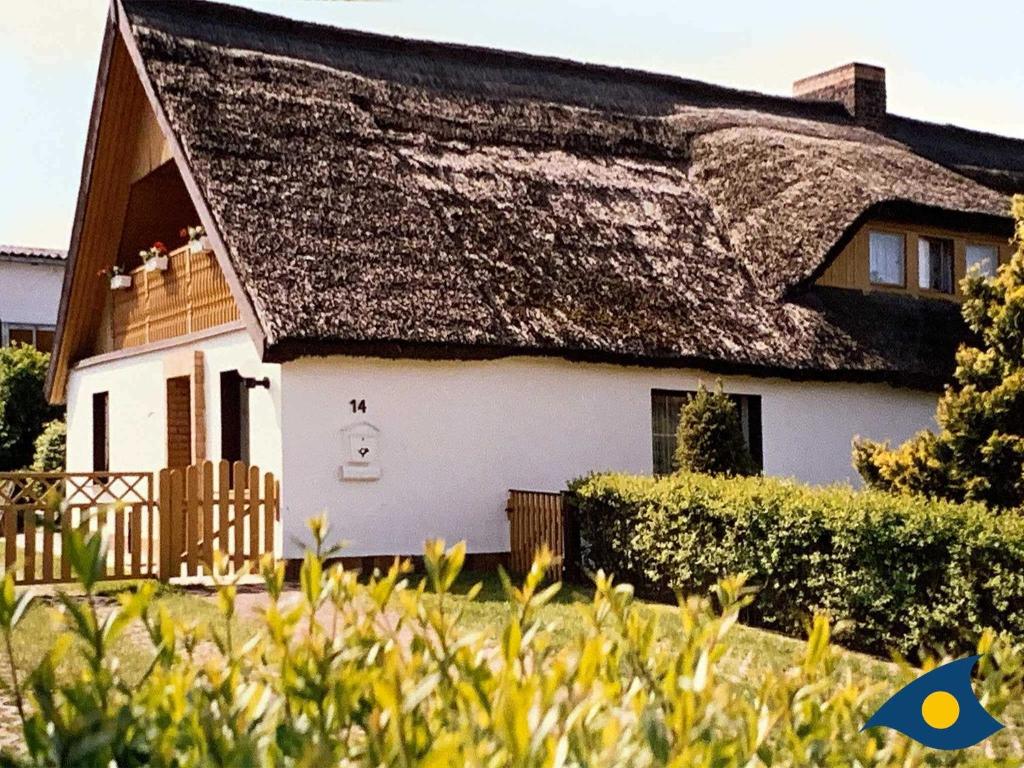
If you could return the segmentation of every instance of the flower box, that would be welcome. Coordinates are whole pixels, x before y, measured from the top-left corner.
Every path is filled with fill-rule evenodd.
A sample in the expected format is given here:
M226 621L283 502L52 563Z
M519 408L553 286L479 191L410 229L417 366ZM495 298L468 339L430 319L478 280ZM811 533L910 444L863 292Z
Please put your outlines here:
M120 290L129 289L132 284L132 276L123 274L121 275L113 275L110 279L110 286L111 290Z
M197 239L193 239L189 241L189 245L190 253L196 254L212 250L209 239L205 235Z
M149 257L144 263L146 272L164 271L168 270L169 260L167 255Z

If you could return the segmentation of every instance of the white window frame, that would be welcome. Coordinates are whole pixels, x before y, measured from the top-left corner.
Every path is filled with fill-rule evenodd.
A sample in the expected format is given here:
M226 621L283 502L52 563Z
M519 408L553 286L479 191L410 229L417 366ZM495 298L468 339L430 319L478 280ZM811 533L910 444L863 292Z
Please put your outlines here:
M38 336L39 332L44 331L55 332L57 327L50 325L42 325L26 323L4 322L0 324L0 346L6 347L11 345L10 336L11 331L19 331L30 330L32 333L32 345L38 349Z
M970 256L971 248L984 249L989 252L992 258L992 269L991 273L983 271L980 273L984 277L994 277L998 271L999 263L999 247L993 243L975 242L968 241L965 248L965 269L967 274L970 274L972 266Z
M907 238L906 233L883 230L869 230L868 237L868 277L870 285L897 288L907 288ZM900 239L902 255L900 266L900 282L876 281L872 273L872 241L875 236Z

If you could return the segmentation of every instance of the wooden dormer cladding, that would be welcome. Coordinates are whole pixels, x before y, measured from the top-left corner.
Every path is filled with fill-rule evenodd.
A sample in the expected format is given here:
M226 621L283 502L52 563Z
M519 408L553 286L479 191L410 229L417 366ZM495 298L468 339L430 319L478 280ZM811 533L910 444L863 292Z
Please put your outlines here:
M239 313L226 280L211 251L205 250L193 253L187 245L170 253L167 271L147 271L141 266L131 272L132 284L130 288L110 291L110 298L96 352L101 353L124 350L195 333L237 321Z
M868 221L857 232L817 281L817 285L871 291L885 291L924 297L956 300L960 298L959 282L966 276L966 253L968 244L988 245L998 248L999 265L1008 262L1013 252L1007 238L984 234L977 234L938 227L880 221ZM880 285L871 281L869 271L870 258L869 241L872 232L901 235L905 240L904 286ZM953 271L954 293L945 293L920 287L918 245L921 238L933 238L953 241Z

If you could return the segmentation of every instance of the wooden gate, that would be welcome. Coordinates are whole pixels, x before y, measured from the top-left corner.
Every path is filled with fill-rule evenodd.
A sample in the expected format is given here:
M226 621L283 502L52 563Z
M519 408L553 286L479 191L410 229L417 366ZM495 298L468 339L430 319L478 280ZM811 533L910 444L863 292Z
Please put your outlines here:
M180 470L161 470L157 489L153 473L140 472L48 473L26 472L0 473L0 548L3 554L4 572L13 574L18 585L74 581L69 562L61 557L63 532L79 528L103 534L108 546L101 580L156 577L166 581L176 577L209 575L215 549L227 555L228 567L236 572L248 563L256 563L264 553L275 553L279 504L279 481L270 473L262 474L258 467L209 461Z
M561 493L555 493L511 489L508 494L507 513L510 523L510 568L517 573L524 573L530 568L535 554L542 545L547 545L556 558L548 573L551 578L559 580L563 577L563 561L565 554L565 523Z
M165 581L176 577L209 575L214 551L221 551L231 569L237 572L247 564L256 565L263 553L275 553L276 523L279 517L279 481L270 473L261 474L259 467L236 463L206 461L183 470L163 470L160 474L160 578Z
M15 472L0 474L0 529L3 535L4 571L13 574L19 584L66 582L73 580L69 562L62 556L62 532L80 527L93 532L100 531L110 541L101 580L156 576L156 515L152 473L77 473Z

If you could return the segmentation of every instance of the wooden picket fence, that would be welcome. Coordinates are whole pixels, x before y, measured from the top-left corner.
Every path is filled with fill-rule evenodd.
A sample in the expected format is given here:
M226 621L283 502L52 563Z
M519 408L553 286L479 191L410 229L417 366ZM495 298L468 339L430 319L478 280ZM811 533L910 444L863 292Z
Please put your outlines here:
M37 584L67 582L73 579L68 559L62 557L62 533L80 527L93 532L102 531L110 543L101 579L118 579L156 576L156 514L152 473L75 473L15 472L0 474L0 527L2 531L5 572L12 573L19 584Z
M507 513L510 524L510 567L514 573L525 573L530 567L536 552L546 544L556 558L548 574L551 579L562 580L564 570L565 544L565 520L561 494L557 493L510 489L507 505Z
M69 561L61 556L64 533L76 528L103 534L109 546L100 579L159 578L163 580L210 575L214 549L226 554L226 569L236 571L278 549L279 481L271 474L245 464L207 461L183 470L161 470L156 484L152 472L41 473L37 472L0 473L0 550L3 554L4 572L13 574L18 585L68 582L74 580Z
M206 461L183 470L163 470L160 474L159 508L161 512L160 561L160 578L165 581L178 577L209 576L214 551L220 551L226 558L226 567L237 572L247 564L254 568L263 554L275 552L276 523L279 518L279 481L269 472L262 475L258 466L247 467L243 462L227 463Z

